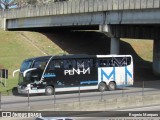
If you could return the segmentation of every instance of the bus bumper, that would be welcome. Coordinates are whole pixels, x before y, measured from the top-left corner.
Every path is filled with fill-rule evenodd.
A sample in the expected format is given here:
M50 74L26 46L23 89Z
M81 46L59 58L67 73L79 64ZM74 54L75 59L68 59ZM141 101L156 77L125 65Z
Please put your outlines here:
M25 88L21 88L21 86L18 86L17 89L18 89L18 93L21 94L28 94L29 92L30 91Z
M32 94L41 93L45 93L45 89L32 89L25 87L27 88L21 88L19 85L18 87L18 93L21 94Z

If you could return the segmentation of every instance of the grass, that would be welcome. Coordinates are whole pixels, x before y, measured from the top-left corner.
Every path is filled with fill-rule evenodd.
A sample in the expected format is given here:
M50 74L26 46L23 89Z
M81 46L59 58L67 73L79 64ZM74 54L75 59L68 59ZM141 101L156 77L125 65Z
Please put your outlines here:
M58 54L63 52L62 49L61 49L53 43L45 36L39 33L33 32L12 32L0 30L0 69L5 68L9 70L9 79L6 80L7 85L5 88L1 83L0 86L0 91L2 92L6 91L10 92L8 94L11 92L13 87L17 86L18 80L18 76L17 74L14 79L12 76L12 72L16 69L19 69L21 64L24 59L37 56L44 56L44 54L40 51L42 51L46 52L48 54ZM36 44L37 47L36 49L31 43ZM4 82L5 82L3 78L2 80ZM37 48L40 48L41 50L38 49Z
M147 61L152 62L153 58L153 40L149 40L135 39L128 39L124 38L120 40L123 41L131 45L134 50L136 54L144 60Z
M12 92L13 87L17 86L18 80L18 75L16 75L13 79L12 74L13 70L18 69L19 69L21 64L23 60L31 57L49 55L57 54L70 53L74 54L78 53L97 54L110 54L105 52L110 50L109 46L110 44L107 39L106 41L106 37L100 34L98 38L95 33L66 33L60 34L46 33L44 34L36 32L17 31L15 32L4 31L0 29L0 68L5 68L9 70L9 79L6 80L7 85L5 88L1 83L0 86L0 92L2 92L5 94L11 94ZM131 54L134 52L144 60L152 62L153 41L151 40L146 40L148 41L133 39L135 40L127 39L121 39L121 42L125 43L125 46L123 45L120 47L125 49L122 53L123 54L126 50L128 53L128 49L133 49L133 51L126 54ZM126 45L132 46L126 49ZM146 48L147 46L147 49L143 49ZM3 82L5 82L4 79Z

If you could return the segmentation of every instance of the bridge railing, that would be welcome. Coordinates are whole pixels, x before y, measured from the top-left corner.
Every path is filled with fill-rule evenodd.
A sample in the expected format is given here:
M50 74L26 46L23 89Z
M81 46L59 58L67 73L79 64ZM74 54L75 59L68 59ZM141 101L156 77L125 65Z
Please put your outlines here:
M143 9L156 8L160 8L160 0L70 0L68 1L58 2L54 2L49 4L41 5L32 5L21 8L5 10L6 11L0 11L0 17L11 18L32 17L35 16L56 15L68 14L79 13L91 12L100 11L106 11L117 10L121 10L134 9L132 10L139 9Z

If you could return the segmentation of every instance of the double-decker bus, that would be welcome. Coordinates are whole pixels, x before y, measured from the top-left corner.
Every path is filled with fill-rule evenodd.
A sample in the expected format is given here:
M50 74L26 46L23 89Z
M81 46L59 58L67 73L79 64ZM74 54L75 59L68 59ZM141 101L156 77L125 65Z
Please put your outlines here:
M44 93L47 95L51 95L55 92L65 91L84 90L98 89L100 91L110 90L114 90L119 87L126 86L132 86L134 81L133 78L133 59L131 55L57 55L55 56L46 56L31 58L24 60L19 71L18 93Z

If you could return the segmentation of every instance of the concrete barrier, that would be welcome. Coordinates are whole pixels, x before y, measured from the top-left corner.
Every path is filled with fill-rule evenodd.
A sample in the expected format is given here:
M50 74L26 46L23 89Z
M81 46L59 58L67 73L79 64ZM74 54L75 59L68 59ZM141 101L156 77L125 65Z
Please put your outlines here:
M8 18L19 18L37 16L57 15L69 14L74 13L95 12L101 11L107 11L126 10L145 9L152 8L152 9L156 8L160 8L160 0L68 0L70 1L59 2L55 2L48 4L43 5L37 4L36 6L32 5L16 9L11 9L0 12L0 16L2 16ZM39 12L40 11L42 12Z

